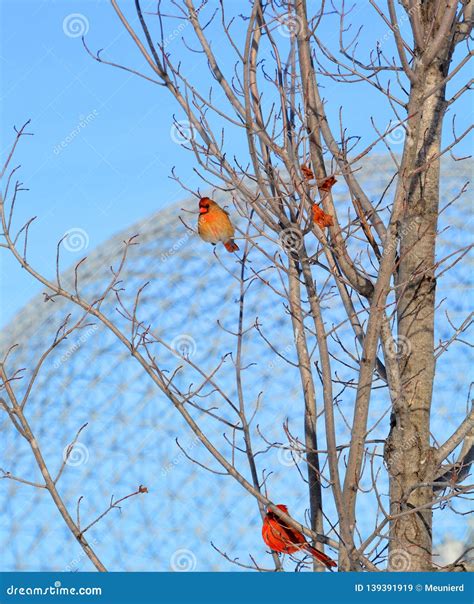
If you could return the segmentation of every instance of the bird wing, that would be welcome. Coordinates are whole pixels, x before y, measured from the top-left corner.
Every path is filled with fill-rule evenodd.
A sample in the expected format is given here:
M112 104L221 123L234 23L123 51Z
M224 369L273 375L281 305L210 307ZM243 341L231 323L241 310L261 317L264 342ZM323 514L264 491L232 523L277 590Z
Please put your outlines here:
M306 540L302 533L286 524L283 520L279 519L279 523L282 529L285 533L287 541L293 545L298 546L306 543Z
M264 540L273 550L286 553L292 553L298 550L306 542L302 534L292 529L287 525L278 519L271 518L267 518L264 524L265 530Z

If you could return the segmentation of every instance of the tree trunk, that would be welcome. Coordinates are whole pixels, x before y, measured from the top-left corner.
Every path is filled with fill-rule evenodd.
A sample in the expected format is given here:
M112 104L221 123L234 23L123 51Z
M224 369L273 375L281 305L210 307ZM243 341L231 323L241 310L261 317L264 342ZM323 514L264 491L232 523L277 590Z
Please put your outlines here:
M441 83L445 76L449 59L444 61L436 60L427 68L420 66L410 93L409 114L405 152L409 159L400 177L405 184L404 195L404 209L399 226L400 249L396 285L398 338L392 353L397 355L401 384L401 395L394 405L390 432L385 455L390 474L390 506L391 520L388 570L393 571L432 571L432 511L433 491L431 487L417 485L433 481L433 450L430 445L430 416L435 366L434 347L435 291L435 249L439 200L440 153L442 123L446 107L444 86L427 99L423 98L426 93Z

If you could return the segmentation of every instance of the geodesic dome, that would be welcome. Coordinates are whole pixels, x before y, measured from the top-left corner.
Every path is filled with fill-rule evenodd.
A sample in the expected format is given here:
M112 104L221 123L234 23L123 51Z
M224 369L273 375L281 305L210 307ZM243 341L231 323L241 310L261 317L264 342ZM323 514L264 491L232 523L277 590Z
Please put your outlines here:
M260 519L256 503L232 478L208 472L190 461L186 455L221 472L168 400L147 377L126 348L100 324L92 320L90 325L74 333L53 352L41 370L26 412L52 474L61 466L64 452L79 428L86 423L58 484L61 495L73 515L80 496L83 527L106 509L113 494L116 500L144 484L150 492L130 499L109 513L87 533L87 538L109 570L240 570L211 547L211 542L234 558L247 562L249 553L266 568L272 564L260 537ZM222 250L219 261L209 247L189 232L178 219L180 208L195 209L195 200L187 200L131 226L89 254L79 273L81 295L90 300L99 295L110 278L109 266L118 263L124 240L137 233L139 245L131 247L122 276L122 300L130 309L138 289L149 281L142 293L139 314L172 348L157 348L160 366L185 390L198 376L174 351L183 353L208 372L222 363L216 379L232 400L236 399L233 358L238 311L239 283L229 273L239 272L238 259ZM269 495L288 503L294 516L303 519L307 499L306 486L296 473L294 460L282 449L268 448L264 438L285 444L283 424L287 417L293 433L302 436L303 403L298 370L276 355L255 328L244 339L243 377L246 403L250 411L259 408L253 429L259 469L272 473L268 481ZM0 481L0 539L2 570L89 570L93 567L64 525L47 492L10 480ZM23 381L14 383L20 394L34 365L68 313L78 318L79 310L60 298L48 301L41 295L32 300L15 318L2 335L2 355L11 344L19 344L9 357L9 368L26 368ZM290 319L282 300L274 301L267 286L256 278L246 294L245 325L248 329L257 321L264 336L284 355L293 357ZM464 395L471 358L448 350L436 378L433 433L445 436L446 417L462 419L463 407L448 409L450 397ZM13 429L7 417L2 414L0 426L4 437L0 466L15 475L35 482L40 476L26 442ZM445 298L453 323L466 316L469 305L467 273L458 264L438 282L438 300ZM439 258L465 245L468 234L468 204L463 198L440 216L440 229L450 226L440 237ZM367 166L358 174L371 199L379 199L385 187L391 160L379 157L376 173ZM231 431L224 436L223 425L204 412L194 409L194 416L217 447L229 456ZM466 179L469 167L464 163L444 163L444 199L454 198ZM112 293L101 309L127 332L131 326L117 311L117 301ZM230 417L209 387L202 405ZM342 314L329 295L325 305L327 322L338 323ZM250 255L250 264L255 272L266 265L257 253ZM73 267L62 276L62 282L72 288L75 274ZM447 531L459 531L459 516L445 522ZM382 422L372 437L386 438L388 426ZM342 421L337 433L342 442L348 433ZM381 412L374 392L373 417ZM248 479L249 473L241 459L239 468ZM336 203L348 203L336 191ZM440 327L440 337L446 338L446 327ZM341 400L340 405L350 407L351 400Z

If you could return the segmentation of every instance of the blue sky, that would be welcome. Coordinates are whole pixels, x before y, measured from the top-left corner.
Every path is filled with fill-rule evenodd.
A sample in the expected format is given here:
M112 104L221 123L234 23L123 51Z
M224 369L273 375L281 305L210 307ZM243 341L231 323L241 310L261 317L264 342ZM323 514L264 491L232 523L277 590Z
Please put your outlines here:
M93 51L104 47L104 57L146 71L144 63L107 0L58 1L4 0L0 4L2 21L1 54L1 87L2 91L1 148L4 155L12 140L12 127L30 118L33 137L23 140L14 161L22 165L20 178L30 190L19 198L15 224L19 226L33 215L38 216L30 233L30 262L48 275L53 274L56 242L71 228L85 232L88 246L77 253L65 250L62 267L68 267L110 236L162 207L188 196L169 176L175 165L188 186L193 190L200 184L192 169L196 164L193 156L170 138L173 113L182 118L177 106L166 90L127 73L95 62L87 55L73 25L67 30L72 16L76 15L86 32L87 41ZM339 106L343 104L345 120L351 132L369 142L373 135L369 118L373 115L381 128L385 127L392 115L383 98L366 85L352 86L349 91L327 83L322 93L330 99L326 108L336 129ZM6 253L0 255L4 283L1 302L3 325L41 288L19 269ZM368 3L360 2L354 11L354 29L360 24L365 26L361 42L368 44L365 53L380 39L390 55L392 40L383 41L387 30ZM206 88L210 82L205 69L182 45L180 36L172 37L167 49L174 57L185 59L184 71ZM218 29L213 28L212 37L220 61L229 67L233 60ZM322 33L325 43L337 42L337 21L329 19ZM472 110L463 98L459 106L458 128L471 121ZM244 136L234 136L229 149L244 156L246 150ZM230 0L225 6L229 13L242 11L242 2ZM451 87L455 91L467 77L462 71ZM132 3L122 3L133 23ZM144 3L144 8L154 7L156 3ZM191 40L191 31L185 31L186 39ZM401 20L402 31L408 26Z
M21 179L30 190L19 198L15 225L20 226L34 214L38 217L30 234L29 261L48 276L53 276L56 244L65 232L75 228L84 239L80 251L62 249L63 267L67 268L114 234L127 229L136 221L189 196L169 176L174 165L188 187L195 190L200 183L193 171L196 164L192 155L175 142L170 134L174 112L178 120L184 117L167 91L129 74L95 62L87 55L70 22L82 23L90 49L104 48L104 57L145 71L144 62L118 20L108 1L1 0L0 5L2 29L0 53L2 102L1 127L1 149L4 154L12 141L13 128L31 117L33 137L23 139L14 164L22 163ZM365 85L354 85L348 89L325 82L323 90L331 123L337 132L339 106L344 105L345 124L367 144L373 139L370 117L383 129L392 117L384 99ZM42 288L30 279L4 251L0 250L2 278L0 305L3 325ZM46 414L40 400L41 416L48 428L88 416L89 404L95 403L96 392L91 389L87 394L92 399L84 404L81 381L77 380L78 391L62 390L70 400L63 405L46 405L52 414ZM364 23L363 41L368 45L360 51L364 55L388 32L367 2L359 2L354 13L354 28ZM167 50L177 58L183 58L185 73L206 88L211 82L199 59L184 49L178 36L170 41ZM456 364L456 372L447 364L439 377L448 392L452 381L464 385L464 364L469 364L464 355ZM119 398L112 415L140 442L143 437L127 415L128 406ZM211 32L219 59L227 68L233 63L222 37L215 28ZM472 108L464 97L457 107L459 132L472 120ZM120 442L121 433L115 430L114 453L126 457L136 443L127 436ZM97 422L91 429L91 451L99 450L104 424ZM111 472L122 467L112 455L101 469L108 490ZM326 42L337 43L337 23L330 18L322 33ZM233 136L229 143L230 152L245 156L246 149L244 137ZM172 437L160 443L171 461L179 454ZM144 460L153 463L162 451L153 447L138 449ZM139 463L131 463L133 480L140 481L148 467ZM97 365L83 356L82 376L98 371ZM160 419L175 431L183 429L174 414L166 421L159 409ZM226 9L242 11L243 0L225 0ZM449 87L454 92L467 78L464 70ZM167 482L178 481L185 471L166 475ZM121 1L133 23L132 2ZM157 436L155 416L151 416L149 432ZM186 518L187 509L172 502L173 507ZM73 474L70 479L75 490L80 482ZM157 498L161 495L158 487L161 476L155 476ZM436 403L449 406L447 394ZM455 292L461 307L467 298ZM52 391L46 387L38 391L46 396ZM103 387L98 394L108 398L108 391ZM469 152L466 140L459 153ZM50 447L59 446L54 438L49 438ZM143 392L137 388L136 397L141 402ZM389 55L392 43L390 39L385 42ZM211 479L204 473L202 481L211 484ZM156 513L150 498L150 516ZM154 286L159 292L160 280L156 278ZM62 540L55 540L52 546L62 546ZM179 231L174 224L170 238ZM449 119L446 126L448 143L450 124ZM130 473L120 479L130 480ZM144 255L142 261L153 261ZM138 521L138 532L144 533ZM184 268L174 265L176 272ZM194 492L185 492L192 499Z

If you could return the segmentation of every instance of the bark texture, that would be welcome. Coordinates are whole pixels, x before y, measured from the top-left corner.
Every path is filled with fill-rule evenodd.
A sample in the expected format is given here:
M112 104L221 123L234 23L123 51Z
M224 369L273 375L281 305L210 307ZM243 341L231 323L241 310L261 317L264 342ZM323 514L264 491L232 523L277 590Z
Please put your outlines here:
M444 80L448 71L451 55L448 33L441 52L427 65L416 57L409 106L409 117L405 146L402 178L403 184L403 209L399 227L399 254L396 279L397 315L398 336L391 353L397 355L401 382L401 395L394 405L391 430L386 449L386 459L390 473L391 512L389 570L432 571L432 512L433 490L431 486L418 486L433 482L435 451L430 445L430 421L435 367L434 344L435 297L436 291L435 266L435 247L439 206L439 196L441 133L446 106ZM437 26L428 2L422 13L426 32L430 23ZM426 98L428 92L434 89L435 93Z

